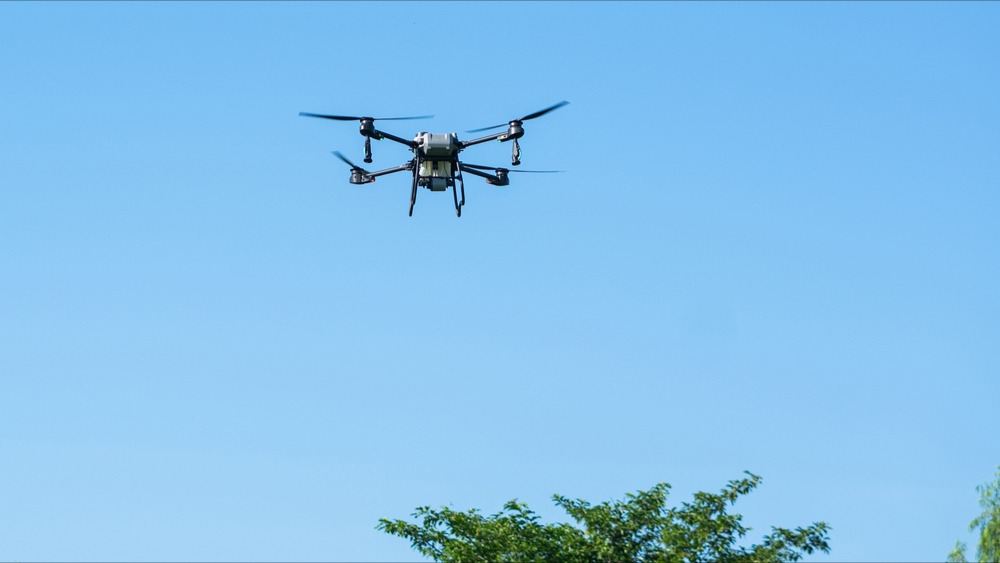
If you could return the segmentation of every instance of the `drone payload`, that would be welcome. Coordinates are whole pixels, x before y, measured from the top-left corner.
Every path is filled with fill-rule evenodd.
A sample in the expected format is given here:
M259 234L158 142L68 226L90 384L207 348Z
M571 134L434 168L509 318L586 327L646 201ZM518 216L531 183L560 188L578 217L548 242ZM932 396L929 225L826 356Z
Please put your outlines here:
M373 182L376 177L402 171L411 171L413 176L409 212L412 217L418 186L434 191L445 191L450 187L453 191L456 213L460 218L465 199L463 172L486 179L488 184L502 186L509 185L508 172L554 173L562 170L511 170L506 168L470 164L459 161L458 154L467 147L494 140L501 142L513 141L511 166L520 165L520 150L518 139L524 135L523 122L546 114L567 104L565 100L554 105L503 124L467 131L474 133L506 126L508 130L469 141L461 141L455 133L439 134L420 132L411 141L374 128L374 121L424 119L433 115L389 118L331 115L300 112L298 115L342 121L360 121L360 134L365 137L365 163L372 163L371 139L379 140L388 139L407 146L414 153L414 158L399 166L374 172L370 172L354 164L336 150L334 154L351 167L350 184L363 184Z

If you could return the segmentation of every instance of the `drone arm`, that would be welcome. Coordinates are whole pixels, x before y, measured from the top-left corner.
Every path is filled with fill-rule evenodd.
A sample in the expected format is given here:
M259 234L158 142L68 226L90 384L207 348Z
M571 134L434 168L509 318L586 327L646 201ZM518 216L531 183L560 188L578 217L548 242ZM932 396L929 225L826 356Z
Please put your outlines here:
M503 131L503 132L476 139L469 141L464 141L459 144L463 148L474 145L498 139L508 133L508 131Z
M417 143L412 140L408 140L373 128L372 133L366 137L373 137L378 140L385 138L407 146L412 149L417 147Z
M462 172L485 178L489 184L498 185L503 185L503 183L496 175L490 174L471 168L464 166L460 164L460 168Z
M488 179L495 179L496 176L474 169L464 166L460 164L460 168L463 173L470 174Z
M404 164L391 168L365 174L367 177L373 179L379 176L390 174L406 170L414 170L414 163L412 160Z

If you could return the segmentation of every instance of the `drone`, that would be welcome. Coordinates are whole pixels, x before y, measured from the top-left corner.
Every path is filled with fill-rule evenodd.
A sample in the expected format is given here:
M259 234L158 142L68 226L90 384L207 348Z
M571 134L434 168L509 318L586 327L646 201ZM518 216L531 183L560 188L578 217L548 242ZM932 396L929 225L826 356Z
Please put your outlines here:
M418 189L422 187L434 192L444 192L450 187L453 192L456 214L460 218L465 199L463 173L484 178L488 184L499 186L509 185L509 172L554 173L562 170L511 170L507 168L469 164L459 160L458 154L467 147L495 140L502 142L512 141L511 166L520 165L520 147L517 140L524 135L523 122L542 116L569 103L564 101L502 124L466 131L468 133L476 133L506 126L508 130L467 141L460 140L456 133L435 134L426 132L419 132L412 141L375 129L374 121L426 119L434 115L382 118L358 116L331 115L300 112L300 116L313 117L341 121L360 121L360 134L365 137L364 163L372 163L371 140L387 139L409 147L415 157L399 166L371 172L354 164L338 151L332 153L349 166L351 171L350 184L363 184L374 182L377 177L403 171L409 171L413 174L409 213L412 217Z

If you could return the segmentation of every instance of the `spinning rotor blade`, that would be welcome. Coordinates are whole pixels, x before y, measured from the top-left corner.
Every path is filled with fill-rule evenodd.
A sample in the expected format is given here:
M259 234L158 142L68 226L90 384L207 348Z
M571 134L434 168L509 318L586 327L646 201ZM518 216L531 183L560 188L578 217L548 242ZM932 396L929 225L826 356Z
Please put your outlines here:
M533 119L541 116L556 109L565 105L569 103L568 101L562 101L554 105L544 109L528 115L517 120L518 121L523 121Z
M318 114L306 112L300 112L299 116L305 116L321 118L343 121L358 121L366 119L377 120L402 120L423 119L435 117L432 115L400 117L380 118L372 118L360 116L348 116L334 115Z
M395 117L385 118L372 118L375 120L407 120L424 119L433 118L435 115L424 115L422 116Z
M344 162L350 166L352 170L358 170L365 174L368 174L368 171L356 165L347 159L343 154L338 151L332 151L332 153Z
M305 112L300 112L298 116L305 116L321 118L344 121L349 121L360 120L360 117L348 116L329 115L317 114Z
M514 122L521 122L539 117L569 103L568 101L562 101L549 107L527 115L518 119L510 120ZM505 126L511 122L505 123L488 127L471 130L465 132L471 133L480 132Z
M493 126L475 129L465 131L468 133L475 133L503 127L509 124L505 123L503 124L495 125Z
M565 170L513 170L501 167L468 164L463 162L459 164L462 167L485 170L494 170L492 171L500 170L508 172L508 173L513 172L542 173L558 173L565 172Z

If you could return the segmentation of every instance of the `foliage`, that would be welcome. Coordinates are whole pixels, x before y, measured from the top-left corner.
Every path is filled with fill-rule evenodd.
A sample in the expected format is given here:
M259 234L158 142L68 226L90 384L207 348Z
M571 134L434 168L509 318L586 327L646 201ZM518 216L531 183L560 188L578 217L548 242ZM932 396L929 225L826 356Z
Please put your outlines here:
M969 531L979 530L980 534L977 549L977 559L981 562L1000 562L1000 466L998 466L995 481L975 487L980 496L980 508L984 511L969 524ZM948 554L948 561L955 563L966 563L965 544L957 540L954 550Z
M951 552L947 555L946 563L968 563L965 555L966 547L965 543L957 540L955 546Z
M486 517L474 508L466 512L420 507L412 516L421 522L416 524L400 520L380 519L377 529L409 540L415 550L438 561L451 562L501 561L505 562L542 561L565 563L688 562L713 561L734 563L796 561L806 554L818 551L828 552L828 525L822 521L803 528L788 529L773 527L760 544L744 547L738 544L750 529L741 524L742 515L727 513L727 507L759 485L761 478L748 472L747 477L732 481L717 494L697 492L692 502L671 509L666 502L670 485L661 483L648 490L626 495L626 500L595 504L554 495L554 502L568 513L576 524L543 524L525 504L512 501L505 504L501 512Z
M1000 562L1000 466L998 466L995 481L975 487L980 496L980 506L983 512L972 521L969 526L970 532L979 529L980 535L977 550L977 556L980 562Z

